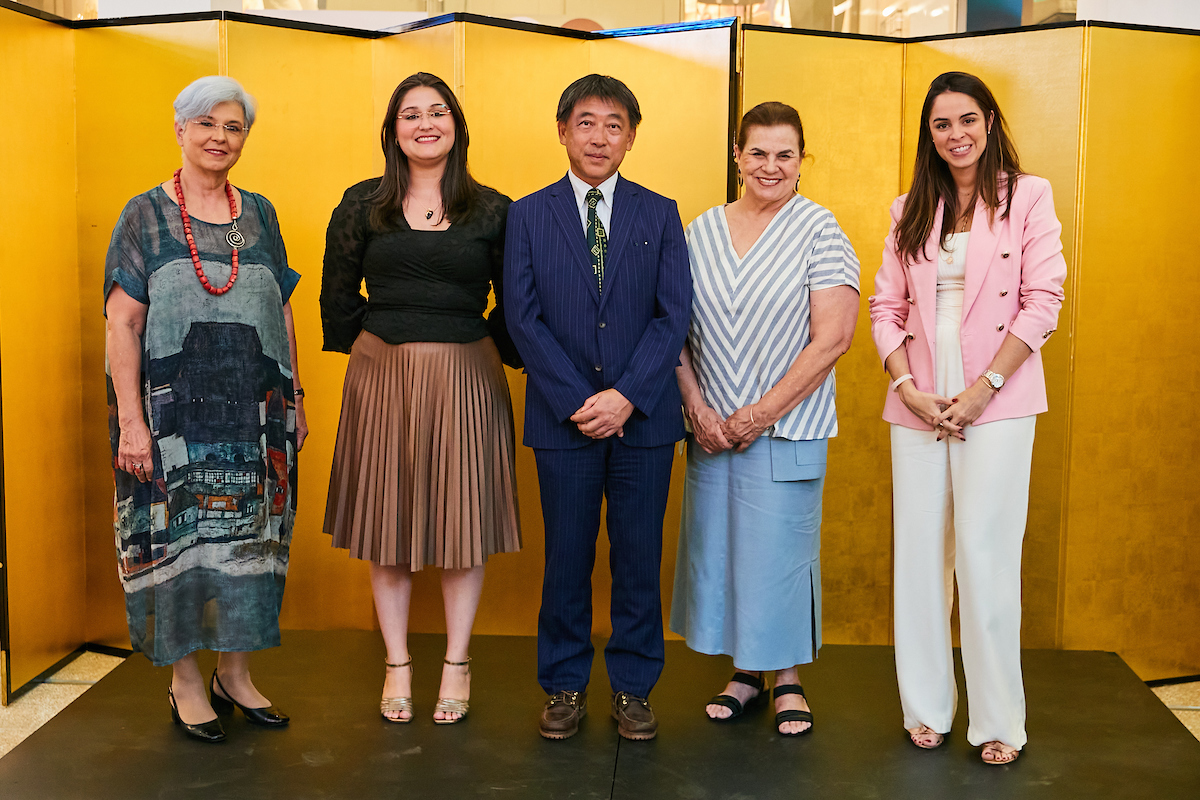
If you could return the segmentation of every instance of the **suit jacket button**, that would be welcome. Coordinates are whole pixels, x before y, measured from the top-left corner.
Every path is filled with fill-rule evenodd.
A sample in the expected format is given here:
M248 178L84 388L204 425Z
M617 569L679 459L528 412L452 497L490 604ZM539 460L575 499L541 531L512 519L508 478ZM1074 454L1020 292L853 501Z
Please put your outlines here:
M1048 338L1054 331L1053 330L1049 330L1044 333L1043 336L1044 339Z
M910 332L911 333L907 333L907 339L911 340L915 339L915 335L914 334Z
M1000 292L1000 296L1003 297L1007 295L1008 294L1007 290Z
M906 301L910 304L914 304L915 302L912 297L908 297Z
M997 326L997 330L999 331L1003 331L1004 330L1004 326L1005 325L1001 324Z
M1009 251L1004 251L1001 253L1001 257L1006 259L1010 257L1010 255Z
M602 366L598 364L594 366L595 371L599 372L602 371Z
M599 323L598 327L602 329L606 327L606 323L604 322L599 322Z

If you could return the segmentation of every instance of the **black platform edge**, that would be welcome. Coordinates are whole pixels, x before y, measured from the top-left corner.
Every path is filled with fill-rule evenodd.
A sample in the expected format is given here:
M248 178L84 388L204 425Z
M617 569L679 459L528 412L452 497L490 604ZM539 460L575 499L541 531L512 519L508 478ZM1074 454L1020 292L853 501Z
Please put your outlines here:
M92 652L104 655L125 658L130 657L134 653L133 649L116 647L97 643L85 643L82 648L87 652Z
M1168 678L1156 679L1145 681L1146 686L1152 688L1196 682L1200 681L1200 674L1196 675L1192 675Z

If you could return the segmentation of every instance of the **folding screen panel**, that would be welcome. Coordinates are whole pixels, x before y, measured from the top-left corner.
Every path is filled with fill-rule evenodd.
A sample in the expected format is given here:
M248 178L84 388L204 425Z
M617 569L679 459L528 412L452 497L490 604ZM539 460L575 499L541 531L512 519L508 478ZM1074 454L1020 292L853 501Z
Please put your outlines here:
M800 193L831 210L851 240L862 266L859 320L853 346L836 367L839 434L831 443L824 499L822 534L823 635L827 642L887 644L891 635L891 505L888 430L880 417L886 380L871 341L867 302L888 228L888 208L900 190L898 179L903 51L901 43L834 38L790 32L748 29L745 36L742 110L769 100L784 102L798 109L805 131L807 157L801 166Z
M1145 679L1200 674L1200 552L1196 540L1200 525L1200 426L1195 409L1200 390L1195 304L1200 292L1200 265L1196 243L1196 186L1200 184L1199 137L1200 35L1092 28L1090 38L1077 274L1074 293L1073 374L1064 566L1064 593L1061 647L1115 650Z
M85 511L82 517L87 535L87 641L128 648L123 595L117 575L113 528L113 483L105 382L105 321L103 315L104 258L117 218L128 199L169 179L182 160L173 130L173 101L181 89L196 78L220 72L220 25L218 21L195 21L71 31L76 47L75 83L78 147L78 302L82 349L82 453Z
M945 71L966 71L986 81L1007 119L1025 170L1051 181L1058 215L1063 227L1064 257L1075 275L1077 174L1080 163L1080 135L1085 28L1065 28L907 44L905 68L905 101L903 122L902 185L906 189L911 180L920 112L930 81ZM1042 350L1050 412L1038 417L1023 564L1023 644L1028 647L1055 647L1063 578L1060 571L1064 508L1065 454L1071 388L1070 363L1072 277L1065 286L1068 302L1061 311L1058 332Z
M0 221L0 260L4 278L0 298L0 360L2 364L4 529L0 539L0 592L7 578L7 616L11 662L0 652L0 699L76 649L85 638L86 576L83 519L84 470L80 462L80 342L75 183L76 148L73 101L75 44L72 31L0 8L0 82L5 100L8 140L0 155ZM119 113L106 114L104 137L113 143L127 133Z

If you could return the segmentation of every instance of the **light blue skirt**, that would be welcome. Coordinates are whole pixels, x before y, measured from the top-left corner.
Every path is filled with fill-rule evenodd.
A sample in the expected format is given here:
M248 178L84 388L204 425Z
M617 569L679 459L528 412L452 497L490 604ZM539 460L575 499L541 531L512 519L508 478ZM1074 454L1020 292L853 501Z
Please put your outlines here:
M701 653L731 655L737 668L756 671L784 669L813 661L821 644L820 571L819 561L821 509L827 440L799 442L761 437L741 455L728 451L710 456L690 437L670 628L685 638L689 647Z

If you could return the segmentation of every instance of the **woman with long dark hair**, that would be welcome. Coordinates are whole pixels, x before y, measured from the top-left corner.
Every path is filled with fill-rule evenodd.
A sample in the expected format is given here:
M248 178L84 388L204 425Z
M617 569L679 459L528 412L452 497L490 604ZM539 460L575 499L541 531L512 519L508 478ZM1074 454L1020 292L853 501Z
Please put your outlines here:
M891 206L892 224L870 302L873 337L891 379L883 416L891 424L895 533L895 649L904 723L914 744L927 750L939 746L951 728L957 701L949 620L955 579L958 587L962 654L971 709L967 737L989 765L1013 762L1026 742L1024 697L1020 659L1020 576L1036 415L1048 409L1039 350L1055 330L1067 270L1049 182L1023 172L996 98L979 78L953 71L933 80L923 105L912 187Z
M520 549L515 483L515 450L511 402L502 364L520 365L503 319L502 255L509 198L474 181L467 166L468 130L461 108L451 89L437 76L419 72L399 83L390 100L381 133L385 175L351 186L334 212L328 229L321 297L325 350L350 353L324 526L335 546L369 562L374 601L388 654L381 713L387 722L410 723L412 666L407 640L411 574L427 565L440 567L448 637L439 697L433 717L438 724L456 723L467 715L470 686L468 647L488 556ZM496 308L484 319L490 289L495 290Z

